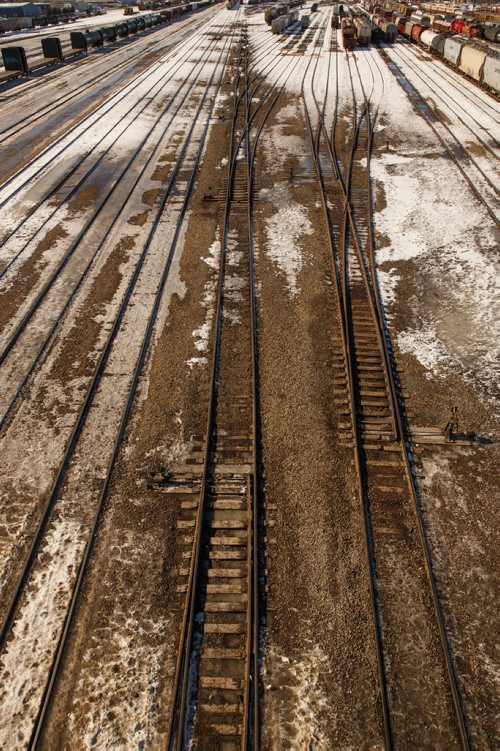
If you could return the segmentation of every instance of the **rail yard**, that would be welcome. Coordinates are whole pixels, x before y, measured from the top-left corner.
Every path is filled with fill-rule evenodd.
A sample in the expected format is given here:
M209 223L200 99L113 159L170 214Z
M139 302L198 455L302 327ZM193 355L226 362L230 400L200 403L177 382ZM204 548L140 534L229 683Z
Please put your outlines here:
M0 505L0 747L7 749L444 749L498 749L499 583L498 471L500 119L495 9L469 19L388 2L362 4L175 3L68 23L0 35L4 67L0 74L2 164L0 168ZM56 37L59 58L42 55L42 40Z

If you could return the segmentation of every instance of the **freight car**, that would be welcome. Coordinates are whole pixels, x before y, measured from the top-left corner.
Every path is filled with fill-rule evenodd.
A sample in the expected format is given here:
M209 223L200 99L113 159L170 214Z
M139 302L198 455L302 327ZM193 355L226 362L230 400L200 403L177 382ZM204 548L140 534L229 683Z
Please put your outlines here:
M378 23L378 27L380 31L382 37L385 42L390 43L394 42L397 36L398 30L396 25L385 19L380 19Z
M356 36L357 41L361 46L370 44L372 35L371 25L366 21L362 18L355 17L353 20Z
M490 42L499 43L500 41L500 25L487 25L484 29L484 38Z
M337 14L332 14L331 23L332 30L333 29L337 29L339 24L339 18Z
M475 80L481 82L483 70L487 54L486 50L482 50L466 44L462 50L459 64L458 66L460 70Z
M408 24L399 23L398 31L416 41L454 67L458 69L471 78L498 94L500 93L500 53L495 49L489 47L487 43L479 41L469 41L465 38L460 36L449 36L448 34L427 29L423 29L419 25L411 23L410 35L408 35Z
M342 42L345 50L354 50L356 43L356 31L352 19L343 18L341 26Z
M304 30L308 28L310 24L310 19L309 15L303 15L301 18L301 29Z
M446 34L438 32L428 29L422 33L420 38L420 42L423 46L428 48L435 52L441 56L443 55L446 38Z
M500 92L500 57L488 56L484 62L482 83L494 91Z

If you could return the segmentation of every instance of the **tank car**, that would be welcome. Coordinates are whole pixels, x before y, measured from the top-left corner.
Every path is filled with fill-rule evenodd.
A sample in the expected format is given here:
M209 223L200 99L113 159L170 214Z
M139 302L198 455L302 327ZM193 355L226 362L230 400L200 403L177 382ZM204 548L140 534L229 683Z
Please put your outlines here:
M487 54L485 49L484 51L468 44L465 44L462 50L459 66L459 69L466 74L477 81L481 81L484 66Z

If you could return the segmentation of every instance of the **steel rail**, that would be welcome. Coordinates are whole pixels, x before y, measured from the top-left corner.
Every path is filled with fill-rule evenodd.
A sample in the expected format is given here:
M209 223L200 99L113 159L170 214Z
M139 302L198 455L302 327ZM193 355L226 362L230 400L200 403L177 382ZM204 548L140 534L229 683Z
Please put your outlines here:
M348 330L347 310L336 252L328 206L328 201L321 171L320 161L314 147L315 142L312 124L306 101L304 96L304 103L306 119L312 155L318 170L320 193L325 221L328 228L328 241L330 246L336 289L343 348L350 394L354 394L354 381L351 350L352 347ZM382 708L385 748L389 750L394 748L391 717L389 707L384 656L382 642L381 622L377 602L377 596L374 582L375 576L372 559L369 553L372 543L366 505L363 501L362 505L364 522L363 527L365 538L365 547L368 569L370 573L369 580L370 600L377 660L379 685ZM354 457L360 497L364 498L364 486L361 479L361 467L359 441L357 434L357 419L354 400L349 399L355 448Z
M411 437L406 418L403 413L401 401L398 399L395 405L400 434L402 436L401 445L406 475L412 498L419 531L419 535L424 556L426 574L431 591L434 613L438 627L440 640L452 695L452 699L461 742L464 751L470 751L471 745L462 697L459 687L459 680L446 625L445 617L434 570L432 553L420 504L416 478L412 470L412 462L410 456ZM375 248L372 209L370 168L373 148L374 130L372 126L370 134L367 163L367 176L369 196L369 211L370 215L368 252L376 293L375 297L378 317L382 323L384 319L382 303L378 285L376 281L376 267ZM389 336L387 331L385 337Z
M111 188L94 212L87 220L76 236L69 248L61 258L51 276L45 283L7 341L0 353L0 366L4 363L7 357L26 327L57 280L65 267L81 244L86 238L87 233L113 198L115 192L121 184L123 179L127 177L129 171L134 162L142 153L145 144L152 135L156 126L162 121L162 117L166 114L175 100L171 99L163 111L156 116L153 126L143 138L132 154L115 180ZM194 87L197 81L193 80L188 86L176 108L171 115L168 126L170 126ZM202 58L192 69L200 68L198 75L202 70L204 63ZM122 202L118 213L120 214L129 198L128 193L126 199ZM180 89L181 91L186 82L182 83ZM115 225L116 216L110 229ZM88 272L90 264L85 268ZM141 177L145 174L141 171Z
M115 130L121 129L111 142L69 192L34 231L0 271L0 281L26 249L53 218L76 194L85 182L108 156L115 145L128 128L132 126L148 107L164 94L166 86L172 79L191 52L193 48L189 48L181 59L175 62L169 70L145 92L143 98L133 104L107 132L103 134L87 153L52 187L46 195L33 205L12 231L1 240L4 246L42 206L46 202L50 200L81 167L85 161L111 134ZM163 108L161 117L157 116L152 126L131 157L139 154L146 139L150 137L154 129L168 111L188 80L184 79L169 98L167 105ZM135 109L139 109L130 122L123 120ZM160 88L151 98L147 99L152 90L160 84ZM122 171L122 175L126 173L131 163L130 160ZM192 65L193 72L199 63ZM150 75L155 73L151 70ZM46 166L51 167L52 163Z
M126 404L121 419L119 431L116 438L112 456L101 492L92 527L80 565L72 596L71 602L59 640L56 654L32 735L30 740L29 749L36 749L40 747L48 716L53 700L80 593L90 559L105 500L108 494L113 472L123 441L135 398L138 384L149 349L150 343L178 239L194 186L218 92L221 85L227 59L227 55L218 81L216 94L212 98L188 186L183 202L181 214L175 230L174 239L168 252L160 283L150 315ZM200 103L199 112L207 99L209 90L216 76L216 72L225 52L226 42L225 42L217 64L214 68ZM194 118L191 124L188 136L191 137L198 118Z
M120 116L120 120L114 123L109 130L101 136L55 184L39 201L32 205L17 225L2 238L1 242L4 246L41 207L45 202L50 200L81 167L82 165L114 131L121 129L119 133L100 155L94 163L44 221L31 237L0 271L0 280L29 244L50 220L61 207L71 199L89 177L108 155L115 144L125 132L151 104L155 99L163 94L165 85L170 82L196 46L194 39L193 44L186 50L178 60L172 62L170 66L160 78L152 84L148 90ZM93 125L101 122L110 111L128 97L131 91L126 91L104 112L94 121ZM135 84L142 83L157 71L156 66L147 71ZM170 96L171 100L175 99L184 85L184 80ZM130 122L124 120L136 109L138 110ZM149 99L150 94L158 86L158 91ZM43 167L50 168L53 164L53 160ZM193 63L193 69L197 66Z
M98 255L106 241L108 235L104 235L96 248L85 268L77 284L72 291L52 325L46 338L38 350L32 363L16 390L10 403L0 420L0 433L6 428L12 416L15 406L40 362L43 355L49 346L66 313L84 282ZM135 180L112 223L107 234L115 227L132 194L143 175L144 169ZM165 134L172 121L170 121L165 127L153 151L148 158L144 168L145 170L160 149ZM170 104L157 118L158 123L170 105ZM252 91L252 97L261 85L262 81ZM149 134L145 138L147 139L156 125L155 124ZM0 355L0 366L2 361Z
M350 177L359 131L366 113L366 107L360 119L355 108L353 114L355 125L347 174L343 178L339 160L336 149L334 137L337 119L337 104L336 104L332 135L332 139L329 139L316 96L313 92L313 98L319 114L319 128L323 131L329 159L339 182L343 194L344 206L344 220L345 226L344 233L348 232L348 225L351 230L356 251L362 272L363 279L367 292L373 303L375 295L371 282L366 272L362 249L360 243L349 198L350 182ZM397 399L397 390L382 325L380 320L376 318L377 337L384 362L385 377L392 394L392 406ZM399 431L394 412L394 406L391 407L391 417L393 429L396 441L399 437ZM345 296L345 281L342 277L342 288ZM351 78L351 88L354 96L353 82ZM338 85L336 87L337 94L336 103L338 98Z
M225 260L227 245L229 213L231 201L232 183L236 167L237 150L235 143L237 120L241 96L238 92L240 73L241 51L237 66L238 72L234 79L233 96L234 106L231 126L230 145L224 214L224 225L219 264L218 286L217 290L215 334L212 350L209 400L206 423L206 436L200 495L193 542L193 552L187 586L186 601L181 628L181 640L177 658L174 683L172 709L170 713L167 737L167 746L169 750L183 751L183 745L189 671L189 662L194 629L197 587L199 573L201 540L203 529L203 517L205 506L213 419L214 419L221 331L222 327L222 315Z
M48 334L44 341L38 350L30 367L23 378L3 416L0 419L0 434L9 423L13 413L14 408L21 395L53 338L66 313L81 287L84 282L98 255L105 243L107 235L105 235L99 243L84 270L78 282L67 299L59 314L52 325ZM125 207L143 174L143 171L134 182L113 221L109 229L109 233L115 227ZM172 121L170 121L165 127L153 151L146 162L144 169L145 170L157 153L162 144L163 138ZM159 122L166 110L157 117ZM257 86L253 93L260 87Z
M421 512L415 478L411 470L411 462L408 451L407 442L411 440L408 427L402 413L401 400L395 390L392 396L394 412L398 423L398 429L406 474L415 509L425 564L426 573L432 596L434 613L437 625L451 693L454 710L462 745L465 750L471 749L463 705L458 685L458 678L446 629L443 610L433 569L431 552L427 538L424 520ZM371 211L372 204L371 193L370 166L374 134L374 122L371 121L368 108L368 122L369 134L367 158L367 186L369 199L368 206L370 215L369 222L369 242L368 247L369 263L373 279L374 299L375 305L374 316L379 319L380 330L384 332L384 343L389 361L390 371L393 375L395 365L388 349L387 336L384 325L384 319L381 301L376 280L376 268L374 238ZM365 96L365 103L369 106Z
M56 503L65 478L68 466L73 454L91 406L130 299L139 277L164 210L174 186L177 175L184 161L196 122L196 116L192 122L182 149L170 177L162 200L135 269L121 303L118 313L96 366L94 374L80 409L61 463L32 541L14 592L0 627L0 651L4 646L14 619L18 604L36 556L53 508ZM182 209L179 219L175 237L168 258L171 258L184 216L185 208ZM215 103L215 97L210 106L206 127L199 148L203 148L208 125ZM199 116L207 97L208 85L199 103L197 112ZM200 159L200 151L199 149L192 177L192 181ZM187 200L190 198L191 182L188 186Z

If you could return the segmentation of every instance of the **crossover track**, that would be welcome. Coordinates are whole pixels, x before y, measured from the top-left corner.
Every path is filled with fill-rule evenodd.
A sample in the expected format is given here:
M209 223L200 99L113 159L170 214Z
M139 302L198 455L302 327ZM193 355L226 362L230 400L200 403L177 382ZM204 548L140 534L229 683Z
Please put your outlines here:
M322 107L314 93L314 77L311 82L314 112L303 86L303 102L331 251L339 315L340 339L334 350L337 362L334 376L341 445L352 450L362 512L379 680L385 745L388 750L401 744L406 729L393 713L395 707L402 714L415 705L418 695L408 676L423 670L415 639L417 623L433 630L443 657L443 685L435 684L442 694L444 723L455 722L453 730L465 750L470 747L466 723L451 651L414 478L405 411L376 281L371 210L372 201L369 171L376 114L363 86L355 56L347 56L353 99L353 127L350 149L338 143L336 136L337 111L335 111L332 139L328 137ZM418 596L426 589L433 605L419 611L397 590L396 573L406 569ZM417 541L407 541L405 531L415 518L418 528ZM405 720L425 729L418 714L409 713ZM331 45L338 66L337 45Z
M242 37L233 92L234 102L222 236L222 244L217 299L217 314L212 352L211 381L205 440L199 443L200 452L192 457L194 463L175 468L163 481L163 488L177 498L181 510L178 524L181 560L179 592L186 593L170 720L168 748L180 751L191 743L196 747L247 749L259 747L259 609L260 545L263 523L259 498L258 395L257 336L252 213L253 191L253 173L258 141L264 125L297 61L293 59L286 63L281 86L268 90L251 113L251 104L257 90L251 87L251 68L257 67L251 56L245 31ZM229 264L244 282L235 301L224 287ZM231 257L230 239L237 240L239 261ZM255 119L265 101L267 106L257 127ZM256 129L252 143L252 123Z

